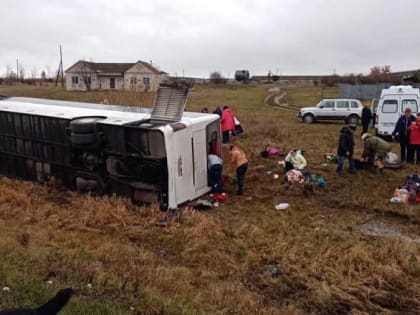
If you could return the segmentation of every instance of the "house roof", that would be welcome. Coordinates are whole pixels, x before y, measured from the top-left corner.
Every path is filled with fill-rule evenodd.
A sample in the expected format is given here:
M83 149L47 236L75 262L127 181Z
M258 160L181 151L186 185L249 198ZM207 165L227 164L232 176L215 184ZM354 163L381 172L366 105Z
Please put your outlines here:
M80 60L66 70L65 72L67 72L77 64L82 63L86 64L89 68L98 73L120 73L122 74L128 70L128 69L137 64L141 64L147 68L154 73L159 74L160 74L160 71L156 68L150 64L146 62L140 60L135 63L102 63L92 62L81 60Z
M136 62L139 63L143 65L153 72L157 74L160 74L160 71L155 67L149 63L139 60Z
M103 63L85 62L90 68L96 72L111 73L120 73L122 74L132 66L135 64L131 63Z

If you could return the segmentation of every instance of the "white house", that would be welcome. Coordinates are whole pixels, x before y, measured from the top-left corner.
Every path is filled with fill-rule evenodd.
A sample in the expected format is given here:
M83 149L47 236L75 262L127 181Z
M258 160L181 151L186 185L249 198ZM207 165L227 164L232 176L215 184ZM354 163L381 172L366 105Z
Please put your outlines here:
M167 73L160 71L149 63L142 61L138 61L135 63L101 63L91 62L80 60L66 70L66 90L106 90L110 89L138 91L157 91L159 84L168 78Z

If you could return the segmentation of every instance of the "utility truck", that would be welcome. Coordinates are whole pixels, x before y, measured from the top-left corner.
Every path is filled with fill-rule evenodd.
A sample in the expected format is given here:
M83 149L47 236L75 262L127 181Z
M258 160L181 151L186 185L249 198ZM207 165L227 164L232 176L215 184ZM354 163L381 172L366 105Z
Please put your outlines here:
M189 112L183 112L189 87L167 86L159 87L152 109L28 98L13 97L0 100L0 173L7 176L43 182L53 177L59 180L67 187L92 194L117 194L141 203L158 203L163 210L174 209L181 204L199 197L208 192L207 155L211 152L221 155L220 134L220 123L218 115Z
M419 111L420 89L407 85L400 85L398 86L391 86L382 90L376 111L374 126L376 130L377 135L386 137L391 135L400 116L403 115L406 108L410 108L414 116Z

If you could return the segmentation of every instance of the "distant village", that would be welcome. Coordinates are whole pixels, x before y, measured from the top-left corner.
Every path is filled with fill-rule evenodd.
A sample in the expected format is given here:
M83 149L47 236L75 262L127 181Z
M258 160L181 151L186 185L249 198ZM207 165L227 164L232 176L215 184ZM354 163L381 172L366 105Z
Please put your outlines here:
M264 75L250 75L248 70L237 70L232 78L226 77L221 73L216 71L210 73L208 78L202 78L179 76L171 76L166 72L159 69L150 62L140 61L129 63L103 63L79 60L67 69L52 75L42 71L40 77L37 76L36 71L32 70L29 76L22 67L12 70L9 66L4 77L0 77L0 84L10 85L19 84L44 85L59 84L70 91L103 90L122 90L148 92L155 92L161 82L182 81L192 84L266 84L275 83L281 86L334 86L338 84L375 84L379 83L396 84L409 84L416 85L420 80L420 69L396 72L392 72L390 66L373 66L368 75L358 74L350 74L340 75L336 74L326 75L284 75L274 74L270 71Z

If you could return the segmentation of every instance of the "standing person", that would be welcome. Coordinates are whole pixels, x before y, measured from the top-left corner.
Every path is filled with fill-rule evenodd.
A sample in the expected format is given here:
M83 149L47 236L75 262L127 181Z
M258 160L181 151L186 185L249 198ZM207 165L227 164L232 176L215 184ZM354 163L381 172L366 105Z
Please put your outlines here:
M381 172L383 167L382 161L386 154L391 151L391 144L380 138L376 136L373 136L366 132L361 138L363 141L363 148L364 148L362 156L362 160L367 161L369 166L372 171L375 171L375 164L380 166L379 168Z
M407 154L409 158L406 159L412 161L413 164L414 162L414 156L416 156L416 164L420 164L420 113L417 113L417 116L415 121L410 124L409 129L409 145Z
M217 106L215 110L214 109L213 114L216 114L220 116L221 118L222 116L222 110L220 106Z
M362 131L361 135L368 132L369 125L372 119L372 113L368 105L366 104L365 104L362 110L361 123L362 121Z
M412 162L407 155L407 151L409 143L409 127L412 122L416 119L412 114L410 108L406 108L403 115L399 118L392 133L392 136L394 140L396 136L400 139L399 140L401 152L401 162L406 161L410 163Z
M337 151L338 159L338 163L336 171L338 175L341 175L344 164L344 161L346 157L349 159L349 173L355 173L355 164L353 156L355 143L354 140L354 133L357 129L356 125L351 124L351 125L342 128L340 132L339 141Z
M221 118L221 127L223 143L228 143L229 141L229 137L231 132L234 132L235 128L234 117L233 111L227 106L224 106Z
M223 168L222 163L223 165L223 160L218 156L214 154L209 154L208 157L209 182L209 185L212 189L212 193L223 193L222 172Z
M243 195L243 188L245 173L247 172L248 164L248 160L245 155L244 151L234 144L233 146L230 146L231 163L235 165L236 167L237 184L238 186L237 195Z

